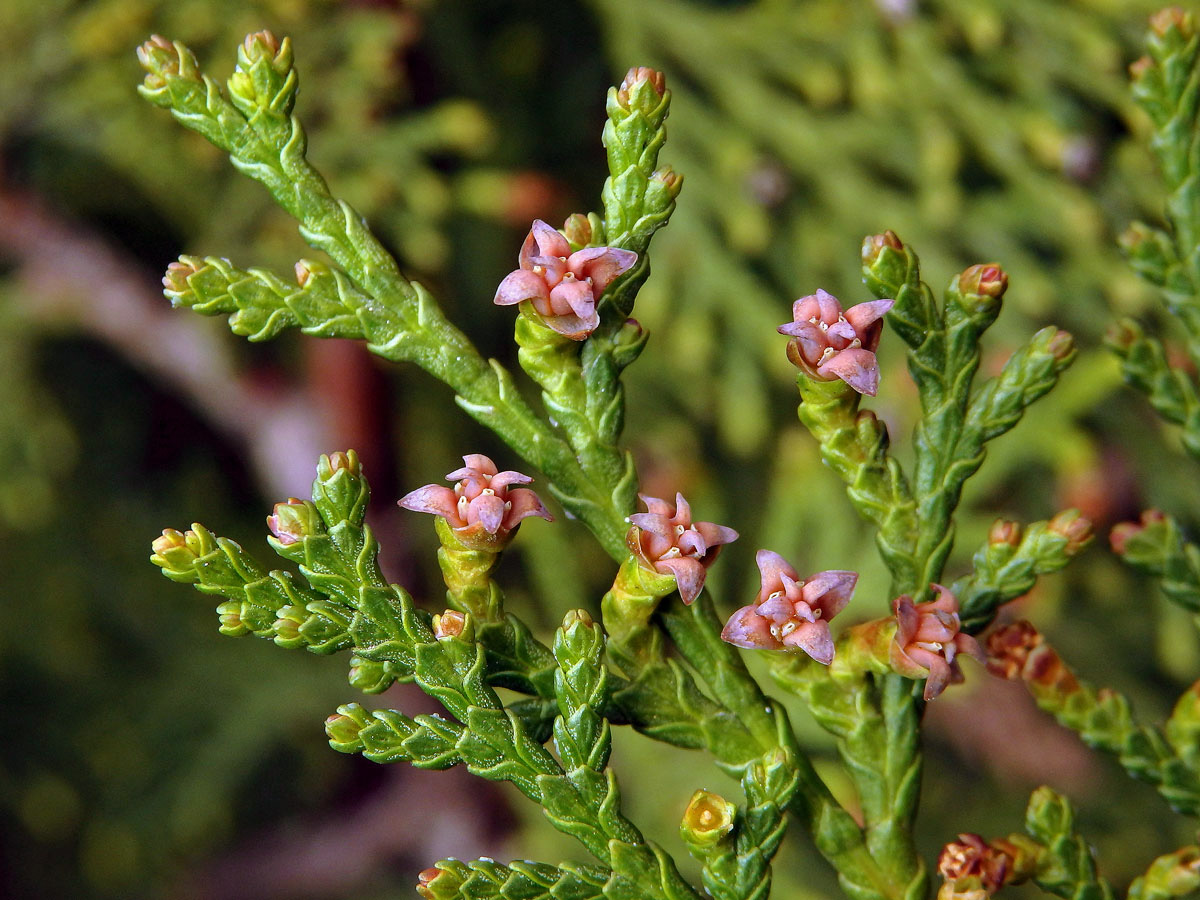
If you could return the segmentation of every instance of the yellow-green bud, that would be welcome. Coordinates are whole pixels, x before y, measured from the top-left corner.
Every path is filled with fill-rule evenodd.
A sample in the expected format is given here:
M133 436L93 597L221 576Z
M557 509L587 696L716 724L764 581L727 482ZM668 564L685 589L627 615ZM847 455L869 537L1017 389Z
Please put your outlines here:
M707 848L716 845L732 831L736 814L736 807L719 795L702 789L694 793L685 811L680 827L680 834L684 841L696 847Z

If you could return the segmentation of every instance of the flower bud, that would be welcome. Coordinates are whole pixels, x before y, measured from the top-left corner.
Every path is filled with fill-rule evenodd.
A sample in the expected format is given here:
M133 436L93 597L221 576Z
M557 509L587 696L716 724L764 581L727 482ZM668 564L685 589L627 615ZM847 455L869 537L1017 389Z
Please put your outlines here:
M563 231L567 239L573 246L581 248L591 243L593 234L591 223L585 214L575 213L566 218Z
M1153 69L1154 63L1152 59L1147 55L1143 55L1129 65L1128 70L1130 76L1133 81L1138 81L1145 77L1149 71Z
M467 615L459 611L448 609L441 614L434 614L432 621L432 625L435 636L439 641L457 639L468 641L473 639L473 628Z
M683 176L675 172L671 165L664 165L655 170L650 176L651 190L655 184L661 184L672 198L678 195L682 187Z
M350 450L320 457L317 468L317 476L313 484L313 501L316 505L322 520L332 526L344 521L361 522L369 496L369 491L357 453Z
M353 477L361 476L361 466L356 451L350 450L345 452L339 451L329 456L327 465L331 476L343 471L347 472Z
M1002 297L1008 286L1008 276L998 264L991 263L971 266L959 276L959 290L965 295L973 295L994 298Z
M348 681L351 686L367 694L375 694L380 693L392 685L395 679L384 664L355 655L351 657L348 675Z
M1160 286L1166 283L1171 266L1176 258L1176 254L1169 237L1160 230L1140 222L1135 222L1119 236L1118 242L1132 266L1139 275L1152 283Z
M1127 353L1142 336L1141 330L1131 319L1125 319L1113 323L1107 327L1104 337L1104 343L1113 350L1122 354Z
M272 515L268 516L266 520L269 529L280 544L285 546L296 543L308 536L322 533L324 528L316 507L311 501L303 500L292 497L288 501L275 504Z
M203 263L194 257L183 256L176 261L169 264L162 280L164 292L170 299L174 300L183 295L192 292L188 279L202 267Z
M1139 536L1149 527L1165 521L1165 514L1155 509L1150 509L1143 512L1138 522L1127 522L1116 525L1110 532L1110 543L1114 552L1123 556L1128 552L1128 545L1129 541Z
M182 573L192 571L196 560L207 553L209 549L195 531L191 530L182 533L174 529L164 529L161 536L153 541L152 546L153 553L151 559L153 563L168 572Z
M992 525L987 538L989 544L994 546L1005 545L1017 548L1021 539L1021 528L1017 522L1001 519L997 519Z
M1019 679L1029 657L1043 642L1042 636L1030 622L1024 620L1020 620L991 632L986 641L987 669L992 675L1009 680Z
M1180 34L1185 40L1191 37L1194 31L1194 23L1191 15L1178 6L1173 6L1160 10L1152 15L1149 20L1150 29L1158 38L1165 38L1173 30L1178 30Z
M1091 520L1085 517L1077 510L1064 510L1056 515L1049 521L1047 528L1049 532L1066 538L1067 544L1062 551L1068 556L1074 556L1090 543L1093 537Z
M301 632L301 627L305 624L309 617L308 611L302 607L290 605L278 610L276 619L272 626L275 643L284 648L293 649L301 646L306 643Z
M194 81L200 81L197 62L191 52L183 45L156 34L138 48L137 55L140 63L147 72L143 85L145 90L153 92L165 87L168 78L183 78Z
M899 253L903 253L904 247L897 235L892 230L888 230L883 233L869 236L864 240L862 251L862 261L865 266L874 266L886 248Z
M361 706L352 703L339 707L336 713L325 720L325 731L333 748L344 752L353 752L361 747L360 732L368 723L368 714Z
M653 100L655 106L657 100L662 98L665 93L665 75L661 72L648 67L634 67L629 69L623 80L617 89L617 102L623 109L631 109L640 102L646 105L645 86L649 85L654 94Z
M444 870L436 867L430 867L420 872L418 876L418 884L416 888L417 894L425 900L436 900L435 888L435 881L444 874Z
M573 609L568 611L565 616L561 627L568 631L577 625L577 624L585 628L592 628L596 626L590 614L586 610L580 609Z
M737 807L719 795L705 790L697 790L693 795L685 811L680 827L680 833L683 840L690 845L705 848L715 846L732 831Z
M242 603L237 601L226 601L217 606L217 611L220 623L219 630L222 634L230 636L241 636L250 630L242 618Z
M1074 355L1075 351L1074 337L1068 332L1057 330L1050 340L1047 348L1051 355L1057 360L1061 362L1067 360Z
M635 318L628 318L622 325L613 342L612 356L616 366L621 369L625 368L638 358L647 344L649 334Z
M274 61L280 50L280 43L269 29L246 35L242 47L242 52L246 61L252 64L262 58Z

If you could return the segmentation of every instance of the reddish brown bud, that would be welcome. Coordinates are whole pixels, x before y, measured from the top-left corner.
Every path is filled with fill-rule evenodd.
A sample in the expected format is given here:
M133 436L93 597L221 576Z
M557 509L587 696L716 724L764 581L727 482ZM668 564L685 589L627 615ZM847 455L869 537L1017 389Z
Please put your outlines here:
M894 231L888 230L883 233L869 236L864 240L862 251L862 258L864 265L871 266L875 264L885 247L897 252L903 252L903 244Z
M1067 542L1063 552L1072 557L1090 543L1093 537L1091 521L1076 510L1065 510L1055 515L1048 523L1048 531L1059 536L1066 538Z
M990 844L978 834L959 834L959 841L946 844L938 858L938 870L943 879L953 882L968 878L978 879L980 887L990 895L996 891L1006 882L1013 867L1014 858L1004 847Z
M419 896L427 900L434 900L435 896L431 888L432 883L443 873L443 870L435 867L430 867L420 872L418 876L418 884L416 889Z
M263 56L273 58L279 53L280 45L278 40L269 29L246 35L243 43L243 47L246 57L251 61Z
M1052 356L1059 361L1066 360L1074 354L1075 350L1074 338L1069 332L1058 330L1050 340L1048 345L1048 349Z
M300 260L295 264L294 269L297 284L301 287L305 287L312 275L312 271L306 260Z
M1138 80L1145 76L1154 66L1153 60L1148 55L1143 55L1129 65L1128 70L1132 80Z
M200 269L190 257L182 257L178 260L169 264L162 280L163 287L166 291L176 295L181 295L192 291L187 280Z
M339 451L330 455L329 460L329 466L331 474L335 474L342 469L346 470L353 476L357 476L361 474L361 466L357 454L353 451L345 452Z
M1126 554L1129 540L1139 535L1149 526L1162 522L1165 518L1165 514L1155 508L1143 512L1138 522L1127 522L1118 524L1110 531L1110 544L1114 552L1121 556Z
M1153 14L1148 21L1152 32L1159 38L1166 37L1172 29L1178 29L1185 39L1191 36L1194 30L1193 20L1191 15L1178 6L1173 6L1161 10Z
M1031 653L1043 644L1043 638L1033 625L1027 621L1021 620L998 629L990 634L986 640L987 668L993 675L1010 680L1015 680L1020 678Z
M1021 528L1017 522L1001 519L996 519L988 533L988 543L992 545L1006 544L1013 547L1019 546L1021 538Z
M630 104L630 96L637 86L648 81L658 96L662 97L665 92L665 75L661 72L648 67L634 67L629 69L617 90L617 101L623 107L628 109Z
M998 298L1004 294L1008 286L1008 276L998 264L990 263L970 266L959 277L959 290L965 294Z
M442 640L470 636L463 633L467 630L468 620L464 613L449 609L439 615L433 615L432 626L437 639Z

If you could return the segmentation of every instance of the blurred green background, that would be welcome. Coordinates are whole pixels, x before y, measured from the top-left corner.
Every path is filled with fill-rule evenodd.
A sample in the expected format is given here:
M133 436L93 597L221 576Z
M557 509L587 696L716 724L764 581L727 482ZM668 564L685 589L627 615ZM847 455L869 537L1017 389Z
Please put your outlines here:
M138 98L135 47L154 31L189 43L210 75L227 77L242 35L265 27L294 39L312 159L485 352L514 363L510 313L489 303L534 216L554 221L598 205L604 92L632 64L663 68L675 97L664 158L687 178L674 220L657 238L637 315L654 337L629 377L629 434L648 494L686 493L701 517L734 525L743 536L709 577L720 606L732 610L755 591L754 549L770 545L801 569L858 568L864 575L847 619L880 614L890 598L872 544L795 418L792 379L775 326L789 318L789 301L822 285L850 304L867 298L857 278L861 238L889 227L917 249L935 288L972 262L1000 261L1012 277L1005 314L988 335L984 368L993 371L1032 330L1050 322L1076 333L1083 352L1058 389L1001 441L967 491L952 575L959 575L996 515L1030 521L1076 505L1106 527L1156 504L1200 527L1200 487L1174 436L1121 381L1098 337L1118 313L1156 321L1155 299L1122 264L1114 238L1134 216L1156 221L1160 187L1125 80L1152 3L1129 0L604 0L435 2L300 0L5 0L0 7L0 625L0 897L377 898L411 896L416 871L445 856L578 856L512 793L461 775L379 767L328 750L320 723L338 704L355 698L341 662L218 635L208 599L168 583L146 561L153 536L196 519L266 557L263 519L274 500L305 494L318 453L355 446L366 462L389 573L435 609L441 604L429 522L399 515L394 498L453 469L467 451L517 463L418 371L386 369L355 345L294 337L248 346L217 322L170 310L157 289L163 268L180 253L212 254L285 273L306 250L287 217L217 151ZM1029 790L1044 781L1073 795L1107 872L1119 885L1189 836L1148 787L1131 784L1010 689L968 666L968 681L930 709L922 843L931 856L959 831L1016 831ZM1084 676L1126 690L1147 715L1160 715L1200 669L1195 629L1109 554L1104 541L1021 603ZM570 607L595 605L612 571L598 552L580 551L581 528L529 526L502 576L517 608L546 630ZM674 825L693 789L730 785L705 759L618 734L616 760L635 819L682 857ZM880 411L904 457L916 400L894 342L884 341ZM837 888L797 828L778 870L778 897L832 896ZM838 781L828 744L799 709L794 717L830 780ZM375 702L424 712L420 695L398 689Z

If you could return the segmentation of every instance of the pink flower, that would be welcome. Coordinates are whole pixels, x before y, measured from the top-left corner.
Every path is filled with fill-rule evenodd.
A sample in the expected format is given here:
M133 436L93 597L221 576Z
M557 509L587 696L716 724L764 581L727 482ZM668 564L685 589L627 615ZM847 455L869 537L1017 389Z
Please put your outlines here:
M608 285L631 268L637 262L637 253L612 247L587 248L571 253L568 241L560 232L541 220L536 220L519 253L519 268L503 279L494 298L496 305L512 305L529 301L544 323L553 330L573 340L584 340L599 324L596 304Z
M470 454L463 457L465 466L448 474L447 480L459 482L452 488L431 484L414 490L398 501L400 506L410 510L435 514L444 518L455 534L464 544L474 547L492 547L505 540L524 518L537 515L551 522L552 518L533 490L509 487L510 485L531 483L531 478L515 471L499 472L491 459L481 454Z
M778 326L778 332L795 338L788 344L788 357L796 365L815 377L825 380L841 379L860 393L874 396L877 392L879 376L878 363L875 353L882 333L882 318L895 302L889 299L864 302L844 311L839 301L825 290L818 289L816 293L796 300L793 305L793 322Z
M627 545L643 565L661 574L673 576L684 604L691 604L702 590L707 570L719 553L720 546L735 541L739 535L733 529L707 522L693 522L689 503L677 492L675 508L662 499L638 495L648 511L628 517L632 526L627 536Z
M948 684L962 682L962 676L956 656L960 653L966 653L982 663L987 660L975 639L961 632L957 600L944 586L932 584L938 595L934 601L915 605L907 594L893 600L893 610L898 622L896 636L889 649L890 663L899 674L912 678L927 678L924 698L927 702L938 696Z
M750 649L801 650L820 663L828 665L834 657L834 646L828 623L849 601L858 577L856 572L840 570L822 571L802 580L783 557L773 551L762 549L756 555L762 585L754 604L737 610L730 618L721 635L722 639L736 646Z

